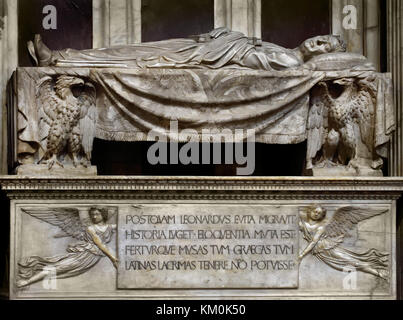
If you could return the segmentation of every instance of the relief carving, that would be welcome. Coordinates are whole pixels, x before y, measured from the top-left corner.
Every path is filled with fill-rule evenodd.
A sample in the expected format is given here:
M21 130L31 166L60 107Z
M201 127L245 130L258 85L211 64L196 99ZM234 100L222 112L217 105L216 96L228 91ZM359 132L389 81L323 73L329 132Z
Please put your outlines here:
M323 176L381 176L383 160L388 154L388 144L395 127L393 100L390 74L379 74L365 56L345 52L346 46L340 37L330 35L310 38L294 49L287 49L268 42L253 41L241 33L219 28L208 33L183 39L175 39L100 49L78 50L69 49L52 51L42 41L38 34L27 47L40 68L19 68L17 84L27 84L18 88L17 159L20 165L32 165L24 173L31 174L33 163L44 163L53 170L42 170L42 174L55 171L54 164L61 166L68 164L90 166L93 138L114 141L160 141L167 140L176 142L203 141L202 131L220 132L224 129L233 133L231 142L245 142L254 131L255 142L271 144L297 144L308 140L306 175ZM33 104L31 87L36 87L37 103ZM172 121L180 132L172 133ZM242 134L235 135L236 130L243 130ZM74 93L77 86L81 88L79 93ZM63 169L59 174L68 174ZM23 175L22 169L16 173Z
M342 175L346 175L351 168L351 175L358 175L366 170L367 174L361 175L378 175L382 176L381 169L383 162L381 155L385 156L375 148L375 132L376 102L378 85L375 76L369 76L362 79L356 78L343 78L327 82L321 82L311 90L311 104L308 123L308 136L307 169L317 170L322 169L327 171L336 169Z
M1 17L0 15L0 39L1 41L3 37L4 27L4 17Z
M58 279L68 278L77 276L86 272L96 265L103 257L107 256L110 260L115 268L117 268L118 260L107 245L113 238L116 231L116 225L111 221L116 219L117 208L108 207L91 207L88 212L80 208L39 208L25 208L21 210L33 217L60 228L62 232L54 237L70 237L80 241L79 242L68 246L66 254L50 257L46 257L32 256L21 260L18 264L17 287L21 288L42 280L48 275L50 268L54 270Z
M93 142L95 134L96 108L96 94L94 85L78 77L64 75L60 75L55 80L51 77L47 76L39 81L37 94L39 110L39 137L41 146L44 152L43 156L39 163L47 163L49 170L56 164L62 167L68 154L75 168L80 164L86 167L90 165Z
M365 252L359 253L343 248L342 244L351 231L357 228L357 223L385 213L389 210L365 208L363 207L352 207L350 206L339 208L330 219L326 219L327 210L319 205L311 206L300 211L300 221L299 226L304 238L309 243L299 256L297 260L301 261L306 255L310 253L333 269L343 271L347 268L371 274L387 281L389 280L389 269L388 262L389 254L381 252L373 248Z

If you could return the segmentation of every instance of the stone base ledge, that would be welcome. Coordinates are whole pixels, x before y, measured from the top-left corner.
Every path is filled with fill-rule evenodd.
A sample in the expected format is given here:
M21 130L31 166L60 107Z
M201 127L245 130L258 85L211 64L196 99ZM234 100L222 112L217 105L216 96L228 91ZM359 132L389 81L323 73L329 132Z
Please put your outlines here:
M396 201L403 192L403 178L251 177L149 177L142 176L64 177L0 176L1 189L11 199L10 206L10 299L269 299L396 299ZM358 221L351 233L340 243L334 240L333 255L325 254L324 259L334 259L349 266L360 261L372 261L372 256L385 257L385 274L374 275L374 271L363 269L357 272L357 289L345 288L345 279L349 274L327 264L316 257L320 251L309 252L299 261L299 256L308 246L305 209L320 207L327 212L322 224L328 224L338 212L343 213L342 221L370 212L374 214ZM57 278L49 290L47 280L35 280L20 268L30 268L30 261L52 262L58 256L65 257L71 271L77 270L77 275ZM117 259L116 266L110 257L100 255L99 264L92 255L99 251L88 238L76 238L84 224L97 231L110 254ZM94 264L87 271L81 272L81 251L83 247L93 250L85 255ZM90 215L93 209L101 212L105 224L96 229L98 222ZM152 246L164 251L150 251ZM350 251L350 258L342 255Z
M97 175L97 167L95 166L86 167L80 166L76 167L72 166L66 166L63 168L55 165L50 170L47 165L27 164L19 166L16 170L16 174L22 177L31 176L43 177L44 176L51 176L56 178L73 177L79 177L84 176L93 177Z

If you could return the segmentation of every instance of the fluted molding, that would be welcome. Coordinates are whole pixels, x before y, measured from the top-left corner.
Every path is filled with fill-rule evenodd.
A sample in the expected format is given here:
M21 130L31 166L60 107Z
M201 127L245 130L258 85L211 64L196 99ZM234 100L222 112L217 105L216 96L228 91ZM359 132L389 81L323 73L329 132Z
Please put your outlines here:
M0 16L1 20L0 45L0 70L1 74L0 85L0 99L1 103L0 122L0 132L1 136L0 147L0 172L7 173L7 122L6 99L6 89L8 81L18 65L18 0L0 0Z
M403 54L402 49L403 26L401 21L402 15L402 5L401 0L387 0L387 13L388 27L387 31L388 35L388 71L392 73L394 88L394 98L396 109L396 120L398 125L393 137L391 146L389 170L391 175L396 176L403 176L403 171L402 163L403 159L403 143L402 138L403 134L402 121L402 110L403 106L402 95L402 74L403 70L402 59Z
M93 48L107 47L117 45L122 45L141 42L141 0L93 0Z
M341 35L347 44L347 51L365 55L377 68L380 72L380 54L381 50L380 45L380 7L379 0L332 0L332 34ZM353 30L351 29L345 29L343 26L343 21L347 14L342 10L348 5L353 5L357 10L357 28Z
M364 39L363 35L364 25L363 21L364 19L364 0L332 0L332 33L336 35L341 35L347 44L347 49L349 52L363 54L364 52ZM353 30L349 29L345 29L343 26L343 21L345 17L343 10L346 5L353 5L357 10L357 29Z
M364 8L363 12L364 16L363 20L364 32L364 55L376 66L378 71L380 71L381 59L381 39L380 25L381 27L380 18L380 5L379 0L364 0Z
M215 28L222 27L226 27L234 31L239 31L251 37L261 38L261 0L215 0Z

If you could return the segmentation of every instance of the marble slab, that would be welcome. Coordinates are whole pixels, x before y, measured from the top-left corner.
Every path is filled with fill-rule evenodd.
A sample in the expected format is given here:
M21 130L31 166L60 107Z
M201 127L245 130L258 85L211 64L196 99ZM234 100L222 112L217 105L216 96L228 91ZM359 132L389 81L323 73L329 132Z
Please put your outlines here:
M118 248L119 254L118 289L173 288L298 288L298 207L283 207L255 205L238 205L234 204L214 205L166 204L168 205L137 205L119 208Z
M72 178L0 177L2 189L11 200L10 213L11 224L10 267L10 298L15 299L306 299L396 299L396 202L403 190L401 178L290 178L122 177Z

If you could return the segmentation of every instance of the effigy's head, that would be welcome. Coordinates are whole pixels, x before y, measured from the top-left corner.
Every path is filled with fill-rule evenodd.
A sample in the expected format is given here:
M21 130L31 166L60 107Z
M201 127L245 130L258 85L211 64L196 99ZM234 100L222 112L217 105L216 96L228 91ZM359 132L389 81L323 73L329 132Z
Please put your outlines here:
M327 213L326 209L319 205L314 205L316 206L312 206L309 211L309 215L310 219L315 221L319 221L323 220L326 216L326 212Z
M108 211L102 208L94 207L92 207L89 212L89 217L90 215L91 221L95 224L97 224L101 222L106 222L108 219Z
M335 52L346 52L346 45L340 36L330 35L325 35L323 36L317 36L306 40L301 44L299 48L306 60L318 55L323 54Z

